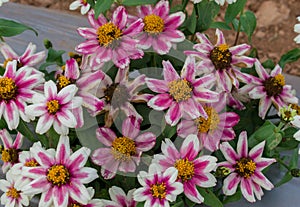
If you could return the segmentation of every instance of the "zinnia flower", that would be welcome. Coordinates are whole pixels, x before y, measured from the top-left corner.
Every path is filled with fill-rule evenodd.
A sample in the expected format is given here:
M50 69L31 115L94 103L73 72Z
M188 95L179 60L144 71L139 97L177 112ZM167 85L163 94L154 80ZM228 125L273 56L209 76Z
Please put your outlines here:
M273 103L277 109L282 108L280 107L286 106L290 103L298 104L298 98L294 94L290 85L286 85L284 76L282 73L282 68L277 64L274 69L269 74L257 59L255 63L255 68L259 78L255 77L253 79L252 84L254 84L253 89L249 93L250 98L255 99L260 99L259 104L259 116L264 119L266 115L269 108L270 108Z
M73 84L65 87L58 92L57 87L51 79L44 84L44 94L36 93L33 97L33 104L26 107L26 113L34 117L39 117L36 128L36 133L43 134L47 132L53 124L54 130L59 134L67 135L69 131L69 128L75 128L79 122L83 124L82 115L76 117L74 113L73 115L73 110L81 106L82 102L82 98L75 95L77 91L77 87Z
M113 186L109 189L109 193L111 200L109 200L101 199L101 206L106 207L135 207L137 203L137 202L133 200L133 193L135 190L136 189L129 190L127 194L127 196L121 187Z
M209 118L205 118L200 116L195 119L184 119L179 123L177 128L177 132L179 136L184 138L191 134L196 134L198 137L202 146L211 151L214 151L220 148L219 147L220 141L227 141L231 140L235 138L235 133L233 128L239 121L239 117L236 113L232 112L222 112L226 106L226 100L221 98L219 102L204 105L204 109Z
M150 132L146 132L140 135L140 120L133 117L128 117L123 121L122 128L122 136L117 136L110 128L102 127L98 128L96 132L97 139L107 147L105 148L100 148L95 150L92 155L92 161L97 165L101 166L101 174L105 179L109 179L113 178L118 170L124 172L134 172L139 164L142 153L148 151L154 147L156 140L156 136Z
M139 41L138 46L144 49L148 49L152 46L155 52L159 54L164 54L168 53L171 48L173 43L181 42L185 40L185 36L178 28L184 21L186 15L182 12L178 12L169 14L170 10L169 5L169 1L161 0L156 4L154 8L151 7L151 5L145 5L137 7L138 14L136 15L143 20L144 25L142 34L138 35L137 38Z
M25 179L19 176L16 176L12 174L11 170L9 170L6 174L6 180L2 179L1 181L0 179L0 190L4 192L1 197L1 204L6 206L7 207L19 207L28 206L29 204L29 200L30 200L29 196L24 193L23 189L30 181L29 179Z
M295 23L294 30L296 33L300 33L300 23L296 24ZM299 44L300 42L300 34L298 35L294 38L294 41ZM298 19L297 20L300 22L300 16L296 18Z
M5 68L8 62L15 60L17 61L17 69L18 69L24 66L29 66L33 67L42 62L46 55L45 51L40 51L42 52L35 53L36 49L36 45L35 45L30 42L27 47L24 53L20 56L7 44L2 42L1 44L0 42L0 51L3 55L5 59L3 66Z
M231 47L226 43L223 33L218 28L216 31L217 41L215 45L212 44L206 36L205 34L195 33L200 43L193 46L198 51L185 51L185 54L190 55L197 57L201 59L197 66L198 70L197 73L214 74L216 78L217 84L218 89L227 92L231 92L232 86L239 88L239 81L246 83L250 83L252 79L250 74L243 73L240 71L240 67L252 67L253 63L256 62L254 58L247 57L242 54L246 53L250 48L250 46L246 44L239 45Z
M100 70L94 71L85 71L85 73L80 73L82 72L79 68L78 62L73 58L69 58L71 59L67 60L65 65L64 70L58 71L57 78L57 86L59 90L71 84L75 84L77 86L78 90L76 94L77 96L81 97L83 101L82 105L88 109L91 114L95 114L103 109L104 105L103 101L102 101L96 97L97 89L101 82L105 77L105 73ZM82 111L75 111L78 117L82 114ZM76 127L81 127L83 124L83 122L78 123ZM77 110L83 109L80 106ZM83 118L78 119L83 121Z
M23 136L22 134L18 132L18 133L15 140L13 141L10 135L6 129L2 129L1 131L0 129L0 137L4 146L4 148L2 151L1 158L4 163L3 162L2 169L3 173L6 173L14 164L19 162L19 152L21 151L20 148L22 146L23 140Z
M177 169L175 167L171 167L164 171L165 172L160 171L159 166L153 163L149 167L148 173L144 171L140 171L138 175L138 180L142 187L134 191L133 195L135 201L141 202L146 201L144 204L144 207L151 207L155 206L158 207L162 207L169 206L169 202L175 201L177 196L183 192L183 184L177 181L178 173Z
M27 66L22 67L17 70L17 60L8 62L3 76L0 77L0 117L3 116L10 130L17 128L19 124L20 118L25 121L29 123L31 117L25 114L25 108L27 104L32 102L33 94L35 93L33 89L36 86L45 81L41 73L32 74L32 71L35 70L34 68Z
M67 206L70 207L100 207L100 206L102 207L102 204L100 199L93 199L95 192L95 191L92 187L88 187L87 190L89 194L90 199L89 200L86 204L79 203L71 198L70 196L69 201L69 202Z
M145 83L146 75L141 75L137 76L134 80L129 81L128 72L129 74L129 67L122 70L118 70L117 74L116 74L114 82L112 80L109 76L103 73L104 77L101 81L97 88L97 97L99 97L105 107L101 108L108 113L105 118L105 125L109 128L112 124L114 120L120 111L124 112L127 117L132 116L142 120L142 116L136 111L134 107L131 103L135 103L146 102L154 96L150 94L143 94L139 91ZM98 113L101 111L97 111Z
M210 172L215 169L217 165L216 163L217 159L215 157L207 155L198 156L200 152L200 146L199 141L196 135L189 135L183 142L181 146L180 151L176 149L175 145L173 143L170 139L165 139L165 142L162 142L161 149L163 154L154 155L152 162L160 165L161 169L164 171L173 166L178 170L178 174L177 179L183 183L184 190L184 194L192 201L197 203L201 203L205 200L198 191L196 187L197 186L208 188L216 185L217 180Z
M169 61L163 61L163 70L164 80L153 79L151 78L146 78L146 82L150 90L151 90L159 94L150 99L148 103L148 106L156 110L161 111L167 109L168 110L165 116L166 123L172 126L176 125L182 116L186 114L192 118L196 118L202 116L206 118L208 117L205 111L200 102L205 103L217 102L219 98L218 93L209 90L206 86L211 84L215 79L213 75L209 75L199 78L195 79L195 63L194 58L187 58L184 66L181 72L181 76L178 75L176 71L172 65Z
M80 11L82 15L86 14L90 9L90 4L86 1L88 0L77 0L73 1L69 6L70 11L71 10L75 10L79 8L80 7L81 7Z
M83 54L93 54L91 58L98 63L105 62L112 60L114 64L118 67L123 69L129 65L131 59L140 59L143 55L143 51L136 48L137 40L133 39L133 36L141 32L144 25L141 18L131 24L127 26L127 12L123 6L119 6L113 13L111 21L107 22L107 20L101 13L97 20L95 18L93 10L88 13L88 19L90 23L93 28L78 28L78 33L87 40L76 47L76 51Z
M40 165L36 167L23 167L21 174L32 179L32 181L23 189L26 194L37 194L42 193L39 203L39 207L48 206L52 204L56 207L67 206L70 198L86 206L90 199L90 195L87 189L84 185L89 183L98 178L97 170L89 167L84 167L90 154L90 149L83 147L72 153L70 148L69 137L65 136L61 136L58 143L56 152L49 152L42 148L39 148L32 152Z
M227 161L222 162L217 164L229 169L231 173L225 179L223 185L223 191L225 195L233 195L236 191L239 183L242 194L247 201L251 202L255 202L255 196L259 201L264 194L262 188L270 190L274 187L272 183L263 175L262 170L277 161L272 158L266 158L262 157L263 151L264 151L265 141L262 142L257 145L248 152L247 134L244 130L240 135L238 140L237 147L237 151L234 150L231 145L227 142L223 142L220 147L220 149L224 156Z

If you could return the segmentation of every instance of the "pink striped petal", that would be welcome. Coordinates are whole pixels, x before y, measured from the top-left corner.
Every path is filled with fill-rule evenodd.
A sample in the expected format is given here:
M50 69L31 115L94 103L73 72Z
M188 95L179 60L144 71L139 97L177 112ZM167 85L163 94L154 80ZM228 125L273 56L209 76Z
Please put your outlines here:
M71 170L78 169L79 169L83 167L86 163L88 159L91 152L91 150L85 147L82 147L76 151L74 153L73 152L69 158L67 163L64 164Z
M69 194L68 190L66 186L62 186L60 187L54 187L53 194L52 194L54 198L53 197L53 202L54 206L67 206L68 202Z
M252 185L252 180L248 179L241 179L241 186L240 186L242 194L247 201L251 202L255 202L255 201Z
M125 119L122 124L122 135L129 138L133 139L136 138L140 131L140 127L141 121L137 119L134 117L129 117Z
M235 164L236 162L240 157L234 150L231 145L227 142L223 142L220 146L220 149L225 158L225 159L231 163Z
M68 136L61 136L58 143L57 147L56 156L56 162L59 163L66 163L66 162L69 157L71 152L70 147L69 140Z
M162 111L168 108L172 105L173 101L173 99L170 94L166 93L162 94L159 94L150 99L148 103L148 106L156 110Z
M87 40L80 44L76 46L75 50L80 53L83 54L91 54L95 53L100 46L99 47L99 42L97 40L91 39L92 40Z
M188 199L189 199L194 202L199 204L203 202L204 200L203 196L201 196L197 189L195 185L194 185L190 182L185 182L184 185L184 193Z
M259 102L259 116L263 119L264 119L266 115L268 110L271 106L272 102L271 98L267 97L262 97Z
M137 35L143 31L144 24L142 19L139 19L137 20L131 24L124 30L123 35L127 35L132 36Z
M193 161L198 154L199 154L200 148L200 144L197 136L195 135L189 135L183 142L180 149L180 154L183 159L186 158L191 161L192 159Z
M163 93L168 92L169 89L168 84L165 80L151 79L153 78L146 78L146 83L149 89L157 93Z
M113 14L112 19L112 23L118 27L119 29L123 30L126 25L127 21L127 15L128 17L126 9L122 6L120 6L116 8Z
M218 46L222 44L226 44L226 42L222 31L218 29L216 29L216 33L217 39L216 45Z
M193 134L197 134L198 132L198 130L194 122L195 121L189 120L182 120L177 126L177 132L178 136L183 137L181 138L186 138L188 135Z
M105 145L109 147L112 146L112 142L117 138L116 134L109 128L103 127L101 127L96 130L96 136L99 141Z
M248 51L251 47L250 45L246 44L240 44L242 45L237 45L229 48L229 52L230 51L232 55L242 55Z
M273 68L275 69L271 70L270 76L274 77L279 74L282 74L282 69L278 64Z
M196 36L200 42L200 43L204 43L209 45L213 45L212 44L209 40L205 34L198 32L197 31Z
M246 131L242 131L239 136L238 142L237 145L237 154L238 154L240 158L247 158L248 156L248 146L247 133Z
M12 59L17 60L19 57L11 47L7 44L3 42L0 45L0 50L5 59Z
M256 59L255 65L255 69L259 77L263 79L264 80L268 79L270 76L264 68L259 61L259 60Z
M71 79L76 80L78 79L80 74L79 67L75 59L73 58L70 59L66 61L65 75L66 77Z
M155 8L153 10L153 14L154 14L162 18L163 19L164 19L168 16L169 12L169 2L167 1L159 1L155 6Z
M155 51L159 54L161 55L166 54L169 52L172 46L171 42L166 40L162 40L161 38L157 38L159 39L155 39L152 43L152 46L154 50Z
M163 143L162 141L161 147L162 153L170 159L175 160L180 159L181 157L179 152L176 148L174 144L170 139L166 138L164 141Z
M185 14L182 12L178 12L171 14L166 18L164 22L165 24L165 28L167 28L166 30L172 29L176 29L184 22L185 18Z
M136 137L135 141L137 149L143 151L148 151L153 148L156 142L156 137L153 133L149 132L146 132Z
M240 182L241 181L241 177L236 173L232 173L227 177L226 177L223 184L223 188L222 188L225 195L232 195L236 192L238 185Z
M274 186L263 174L263 173L259 171L255 171L255 172L251 177L252 181L261 186L265 189L268 190L270 190L275 187Z
M180 107L178 103L174 102L173 103L169 108L165 116L166 123L172 126L175 126L179 121L182 116L181 108Z
M86 39L93 39L97 37L96 30L97 29L91 28L84 28L82 27L77 29L78 34Z

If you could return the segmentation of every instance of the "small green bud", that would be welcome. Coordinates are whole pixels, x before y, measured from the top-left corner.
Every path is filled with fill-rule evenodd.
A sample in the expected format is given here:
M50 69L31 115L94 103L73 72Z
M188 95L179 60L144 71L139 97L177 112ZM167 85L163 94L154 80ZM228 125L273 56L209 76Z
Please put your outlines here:
M220 167L217 167L215 174L216 177L220 177L221 178L225 177L230 174L230 169L226 167L222 166L218 166Z
M44 39L44 45L46 49L52 48L53 45L52 44L50 40L46 39Z
M300 177L300 169L299 168L295 168L290 171L292 176L295 177Z

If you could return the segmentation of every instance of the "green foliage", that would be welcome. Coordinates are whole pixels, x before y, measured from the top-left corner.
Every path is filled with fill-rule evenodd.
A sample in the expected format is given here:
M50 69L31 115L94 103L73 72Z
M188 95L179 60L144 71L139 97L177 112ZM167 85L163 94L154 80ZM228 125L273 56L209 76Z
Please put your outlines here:
M95 6L94 4L95 18L99 18L97 17L101 14L105 14L104 13L111 8L111 6L114 2L114 0L105 0L101 1L96 1Z
M122 3L123 5L128 6L134 6L143 5L145 4L145 0L123 0ZM147 4L155 4L157 1L158 0L147 0Z
M239 13L243 11L244 8L247 1L248 0L238 0L237 2L233 4L229 4L226 10L225 15L225 21L228 25L229 24L236 18Z
M0 36L2 40L2 37L10 37L15 36L22 33L27 30L30 30L34 32L36 36L37 35L38 35L37 31L33 29L33 28L18 22L12 20L4 19L0 19Z
M219 207L223 207L223 204L222 203L214 193L210 189L206 188L201 188L199 187L197 188L199 192L204 198L204 204L208 205L209 206Z
M297 61L300 57L300 48L297 48L293 49L289 51L283 55L282 56L279 62L279 64L283 69L287 63L291 63Z
M195 5L196 6L198 18L196 30L198 32L203 32L209 28L217 14L219 13L220 7L217 3L213 1L203 0L203 1Z
M247 11L240 16L240 21L242 28L243 26L243 31L247 34L248 38L248 41L251 43L253 33L256 27L256 18L253 12L251 11Z

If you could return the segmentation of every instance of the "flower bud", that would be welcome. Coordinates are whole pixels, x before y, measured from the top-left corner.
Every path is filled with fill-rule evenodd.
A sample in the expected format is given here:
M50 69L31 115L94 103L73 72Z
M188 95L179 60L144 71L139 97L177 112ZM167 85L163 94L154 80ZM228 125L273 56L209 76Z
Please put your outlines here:
M215 174L216 177L220 177L221 178L225 177L230 174L230 169L226 167L222 166L218 166L220 167L217 167Z
M300 177L300 169L299 168L295 168L290 171L292 176L295 177Z

